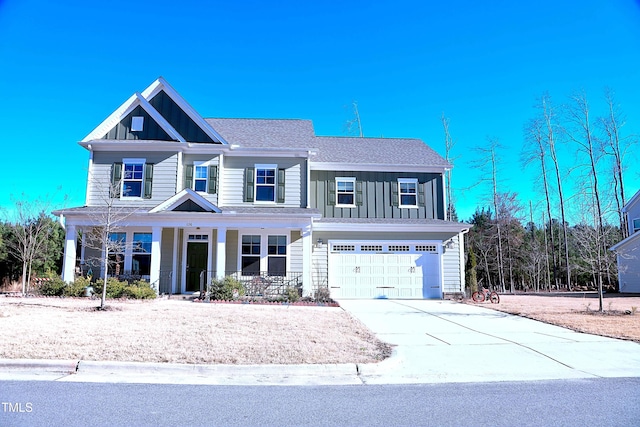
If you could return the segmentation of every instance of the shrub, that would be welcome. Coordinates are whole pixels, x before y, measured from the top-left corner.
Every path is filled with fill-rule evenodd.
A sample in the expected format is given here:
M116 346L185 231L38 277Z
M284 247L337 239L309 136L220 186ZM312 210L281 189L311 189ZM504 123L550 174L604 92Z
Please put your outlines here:
M53 278L46 281L42 281L39 287L39 293L44 296L62 296L66 287L66 283L59 278Z
M132 283L127 286L122 294L126 297L136 299L155 299L157 295L155 290L151 288L150 284L143 280L139 280Z
M299 288L291 286L287 287L285 296L288 301L293 303L294 302L298 301L300 297L299 290Z
M106 297L112 299L116 298L120 298L124 296L124 292L127 286L128 286L127 282L121 282L116 278L112 277L107 279L107 286ZM98 296L102 295L103 289L104 280L98 280L93 284L94 291Z
M222 279L213 279L209 288L210 298L214 300L230 300L234 299L234 290L237 290L238 296L243 296L245 292L242 282L230 276L227 276Z
M64 296L73 297L85 297L85 288L91 285L90 279L84 277L80 277L75 279L75 281L71 283L67 283L64 292Z

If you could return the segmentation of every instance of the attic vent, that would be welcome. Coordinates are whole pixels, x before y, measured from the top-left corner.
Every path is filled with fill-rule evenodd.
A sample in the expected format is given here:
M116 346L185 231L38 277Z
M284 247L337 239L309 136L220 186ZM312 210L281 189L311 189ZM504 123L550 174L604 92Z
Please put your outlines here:
M144 122L144 117L142 116L134 116L132 117L131 130L132 132L141 131L143 130Z

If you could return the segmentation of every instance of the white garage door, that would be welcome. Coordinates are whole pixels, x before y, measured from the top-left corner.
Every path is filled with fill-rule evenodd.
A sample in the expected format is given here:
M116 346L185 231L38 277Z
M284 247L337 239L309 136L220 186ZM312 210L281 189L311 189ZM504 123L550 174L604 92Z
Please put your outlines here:
M410 242L333 241L329 241L329 284L332 298L374 298L378 297L399 298L441 298L441 242L424 241Z

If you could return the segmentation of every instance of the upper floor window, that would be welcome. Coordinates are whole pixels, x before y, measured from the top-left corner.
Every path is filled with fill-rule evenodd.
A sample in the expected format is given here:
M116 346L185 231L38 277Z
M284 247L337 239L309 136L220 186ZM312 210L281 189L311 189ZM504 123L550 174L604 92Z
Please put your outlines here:
M351 177L336 177L336 197L337 201L336 206L341 207L351 207L355 206L355 187L356 179Z
M640 231L640 218L635 218L637 219L633 219L633 233Z
M276 175L277 165L256 165L255 172L256 170L255 193L255 201L260 202L275 202L276 188Z
M409 178L398 178L399 198L399 207L417 207L417 190L418 184L417 179Z
M199 165L195 164L194 190L198 192L206 192L208 188L208 165Z
M142 197L143 193L144 175L144 171L145 159L124 159L123 162L122 189L122 197Z

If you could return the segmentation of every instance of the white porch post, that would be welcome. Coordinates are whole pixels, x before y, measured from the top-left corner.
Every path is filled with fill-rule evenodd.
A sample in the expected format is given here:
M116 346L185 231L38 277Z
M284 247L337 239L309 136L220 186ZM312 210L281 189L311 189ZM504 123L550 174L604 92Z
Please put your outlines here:
M226 237L227 231L226 227L218 227L216 235L217 235L216 252L216 268L215 270L217 278L221 278L225 276L226 264Z
M311 224L302 230L303 265L302 273L303 291L303 295L311 295L313 291L312 276L312 241Z
M75 278L76 250L77 237L76 226L72 225L67 225L66 230L64 252L63 265L62 280L65 282L73 282Z
M173 252L172 257L171 293L177 293L177 288L178 266L178 250L180 242L179 241L179 229L176 227L174 230Z
M150 284L156 287L159 293L160 268L161 254L161 243L162 227L153 227L152 230L151 256L150 269Z

